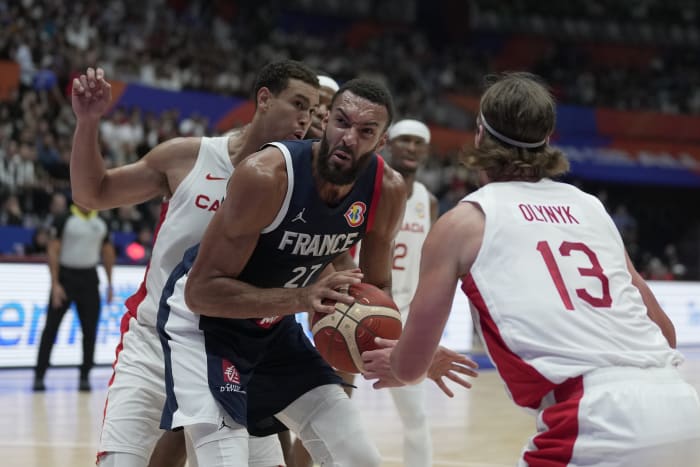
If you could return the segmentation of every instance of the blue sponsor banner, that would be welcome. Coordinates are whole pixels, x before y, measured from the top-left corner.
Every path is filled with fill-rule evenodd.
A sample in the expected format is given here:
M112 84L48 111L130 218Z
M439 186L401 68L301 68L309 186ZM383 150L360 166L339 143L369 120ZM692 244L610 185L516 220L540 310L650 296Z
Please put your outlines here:
M50 284L49 268L44 264L0 263L0 317L0 367L30 367L35 365L38 346L45 323ZM125 311L124 301L136 291L144 276L144 266L115 266L113 273L113 299L111 305L105 302L106 277L99 267L102 304L95 350L95 364L111 364L114 360L116 347L120 340L120 322ZM82 361L82 335L79 319L73 305L62 321L51 356L51 365L76 365Z

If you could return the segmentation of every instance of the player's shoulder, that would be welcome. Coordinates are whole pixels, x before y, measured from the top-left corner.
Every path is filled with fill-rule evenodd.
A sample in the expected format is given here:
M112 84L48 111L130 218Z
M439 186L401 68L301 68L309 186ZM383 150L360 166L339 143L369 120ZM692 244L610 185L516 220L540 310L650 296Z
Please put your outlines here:
M242 178L249 179L258 183L275 183L281 179L286 180L286 162L281 149L274 145L266 145L258 151L254 153L242 160L237 164L234 174L237 178Z
M383 176L382 183L382 191L386 193L387 192L406 193L406 188L404 180L401 174L387 164L384 164Z
M203 138L197 137L176 137L159 144L146 154L143 159L148 165L163 172L178 168L182 165L186 165L191 166L193 161L197 158L202 142Z
M469 236L473 235L478 237L482 236L485 226L485 217L484 213L479 205L475 203L467 201L461 201L449 210L439 217L431 231L442 232L445 239L450 239L455 240L463 236Z

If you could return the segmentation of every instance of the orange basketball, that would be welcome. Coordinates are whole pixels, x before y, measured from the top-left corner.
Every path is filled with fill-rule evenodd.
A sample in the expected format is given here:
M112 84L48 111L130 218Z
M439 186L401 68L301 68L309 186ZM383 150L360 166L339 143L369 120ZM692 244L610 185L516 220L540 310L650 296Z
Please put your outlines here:
M375 337L397 339L401 336L402 325L399 311L397 306L388 294L375 286L365 283L350 286L348 292L356 301L350 305L336 303L334 312L329 314L315 313L312 320L311 329L317 349L330 365L340 370L351 373L360 373L362 369L361 353L365 351L376 349Z

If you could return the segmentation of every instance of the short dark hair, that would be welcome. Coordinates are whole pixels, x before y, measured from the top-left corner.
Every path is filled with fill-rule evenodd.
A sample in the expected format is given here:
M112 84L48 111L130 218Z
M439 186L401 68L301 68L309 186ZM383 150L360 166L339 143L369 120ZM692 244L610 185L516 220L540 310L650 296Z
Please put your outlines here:
M253 94L254 99L261 87L267 87L273 95L277 95L288 87L290 79L296 79L309 84L318 89L320 87L317 75L313 70L302 62L291 60L282 60L266 64L259 72L256 78Z
M386 86L376 81L364 78L356 78L342 84L333 97L330 106L332 109L337 98L346 91L349 91L356 95L376 104L382 105L387 109L388 119L385 130L391 125L394 115L394 107L392 95Z

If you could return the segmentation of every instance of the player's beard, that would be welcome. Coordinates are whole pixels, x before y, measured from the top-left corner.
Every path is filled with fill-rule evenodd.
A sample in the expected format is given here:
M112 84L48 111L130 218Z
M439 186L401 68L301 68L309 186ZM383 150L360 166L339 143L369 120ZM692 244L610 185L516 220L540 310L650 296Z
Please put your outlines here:
M323 180L338 185L348 185L356 181L360 173L367 165L374 150L361 155L359 158L352 161L352 165L346 169L342 169L330 161L331 151L325 138L322 138L318 157L316 163L316 170ZM333 150L340 150L348 154L353 154L352 150L343 146L336 146Z

